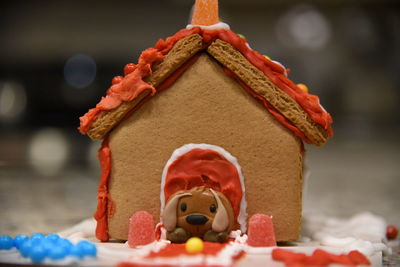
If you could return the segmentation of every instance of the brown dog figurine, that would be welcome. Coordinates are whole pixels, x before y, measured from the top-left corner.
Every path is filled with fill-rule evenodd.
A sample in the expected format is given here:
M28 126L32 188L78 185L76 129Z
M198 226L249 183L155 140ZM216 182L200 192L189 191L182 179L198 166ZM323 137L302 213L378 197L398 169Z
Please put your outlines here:
M189 238L193 236L201 238L206 241L215 242L225 242L234 226L234 213L231 205L228 199L221 193L209 188L200 185L189 190L182 190L177 192L170 197L167 202L163 212L163 223L168 232L167 239L174 243L183 243Z

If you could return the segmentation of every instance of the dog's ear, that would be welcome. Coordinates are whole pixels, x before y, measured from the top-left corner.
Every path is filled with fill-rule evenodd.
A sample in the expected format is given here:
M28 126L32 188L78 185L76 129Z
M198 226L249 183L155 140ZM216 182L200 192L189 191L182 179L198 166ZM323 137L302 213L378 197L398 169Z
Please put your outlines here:
M162 217L164 226L167 230L167 231L171 231L175 229L176 228L177 214L177 205L180 198L184 196L190 196L193 194L189 193L181 193L175 195L167 201L167 203L164 209Z
M221 232L225 231L228 228L229 224L229 218L228 213L220 198L216 192L212 189L210 189L216 200L218 205L217 212L214 218L212 225L212 230L215 232Z

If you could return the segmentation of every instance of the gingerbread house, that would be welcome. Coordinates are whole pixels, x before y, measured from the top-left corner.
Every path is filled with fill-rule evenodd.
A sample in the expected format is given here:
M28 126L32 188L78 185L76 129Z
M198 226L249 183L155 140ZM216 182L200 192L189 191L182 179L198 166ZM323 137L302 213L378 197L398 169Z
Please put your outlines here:
M304 142L321 146L332 136L331 117L320 105L318 98L294 83L287 76L287 70L280 64L250 48L245 38L231 31L227 25L218 21L196 21L196 9L192 24L165 40L159 40L154 47L146 49L140 56L137 64L126 64L123 76L115 77L107 93L96 106L81 118L80 131L93 139L103 140L99 155L102 171L98 194L98 206L95 216L98 223L96 233L100 240L118 239L127 240L129 219L134 212L143 210L151 213L157 222L163 222L162 213L168 198L179 190L192 188L197 185L204 185L226 194L234 211L236 228L246 232L246 215L262 213L273 217L276 238L279 242L298 239L301 225ZM190 158L188 154L194 150L211 152L212 156L198 154ZM183 162L177 170L170 167L178 160ZM221 164L225 167L214 167Z

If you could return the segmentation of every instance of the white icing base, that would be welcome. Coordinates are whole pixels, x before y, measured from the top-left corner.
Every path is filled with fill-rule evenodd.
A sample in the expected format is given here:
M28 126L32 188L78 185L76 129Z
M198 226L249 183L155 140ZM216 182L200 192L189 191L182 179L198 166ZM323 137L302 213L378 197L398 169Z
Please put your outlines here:
M236 240L232 241L215 256L207 256L200 254L192 256L188 255L170 258L147 259L143 258L152 251L157 252L171 243L165 240L161 240L139 248L131 248L125 243L104 243L96 241L94 236L96 224L95 219L88 219L58 234L75 243L83 239L95 242L98 250L97 258L85 258L78 261L71 257L56 261L47 260L42 264L63 266L74 264L78 262L79 266L114 266L122 261L149 264L173 264L181 266L186 266L190 264L196 264L226 266L232 266L232 257L242 251L246 251L246 256L235 263L234 266L259 266L280 267L285 266L280 262L274 261L271 256L272 250L277 247L251 247L246 244L247 236L241 234L240 230L232 231L230 236ZM365 254L371 262L371 266L377 267L382 266L382 253L387 246L382 242L385 236L386 223L382 218L368 213L362 213L345 220L320 216L306 216L304 227L309 233L311 238L305 238L294 246L286 246L281 248L296 252L301 252L310 255L315 249L320 248L331 253L340 254L356 249ZM21 256L15 248L11 250L0 250L0 262L15 264L31 264L30 260Z
M240 204L240 211L237 220L240 226L241 232L246 232L247 228L247 204L245 194L244 177L242 173L241 168L236 158L227 151L221 147L213 145L207 144L186 144L173 152L170 158L167 162L163 170L161 181L160 195L161 209L161 215L163 211L165 204L165 198L164 191L165 181L168 170L170 166L176 159L192 150L196 148L201 149L208 150L212 150L220 154L236 167L239 176L242 192L242 198Z

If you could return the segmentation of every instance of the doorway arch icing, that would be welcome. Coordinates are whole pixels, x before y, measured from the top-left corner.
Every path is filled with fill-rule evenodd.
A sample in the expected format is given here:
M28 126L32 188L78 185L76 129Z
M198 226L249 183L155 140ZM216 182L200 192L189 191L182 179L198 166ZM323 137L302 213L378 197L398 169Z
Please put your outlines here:
M240 166L237 159L227 151L219 146L208 144L185 144L174 151L164 167L161 178L160 199L160 214L163 214L166 203L171 195L181 190L189 190L194 187L199 186L205 186L210 188L223 194L230 202L234 211L235 219L240 228L241 232L245 233L247 229L247 204L245 194L245 190L244 177Z

